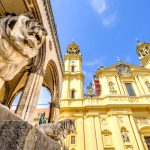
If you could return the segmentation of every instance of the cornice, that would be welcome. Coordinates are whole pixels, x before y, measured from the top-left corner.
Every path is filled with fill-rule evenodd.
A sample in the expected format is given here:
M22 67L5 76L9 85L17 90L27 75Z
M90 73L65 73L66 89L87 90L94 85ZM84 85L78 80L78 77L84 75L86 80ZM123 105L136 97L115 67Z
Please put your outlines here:
M82 61L82 56L78 54L65 54L64 59L64 60L71 59L78 59Z
M43 0L43 3L45 7L46 15L48 22L50 28L52 32L53 42L54 40L54 45L56 49L56 51L58 58L62 74L63 74L63 59L60 46L58 37L57 32L57 31L54 18L51 5L50 2L50 0Z

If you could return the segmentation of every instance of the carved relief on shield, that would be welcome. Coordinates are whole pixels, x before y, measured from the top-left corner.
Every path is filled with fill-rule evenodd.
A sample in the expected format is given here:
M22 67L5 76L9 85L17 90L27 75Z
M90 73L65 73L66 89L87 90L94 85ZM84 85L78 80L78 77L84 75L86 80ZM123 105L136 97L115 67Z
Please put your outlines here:
M120 65L116 66L116 70L118 71L118 75L121 76L130 76L131 74L131 69L129 65L122 64L118 64Z

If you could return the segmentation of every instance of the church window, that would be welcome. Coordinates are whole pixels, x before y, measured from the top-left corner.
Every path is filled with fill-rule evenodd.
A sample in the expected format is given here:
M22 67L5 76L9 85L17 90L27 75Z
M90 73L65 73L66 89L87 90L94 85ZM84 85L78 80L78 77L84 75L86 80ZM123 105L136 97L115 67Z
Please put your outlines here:
M150 150L150 137L146 137L148 136L144 137L148 150Z
M74 72L75 71L75 67L73 65L71 68L71 72Z
M22 90L18 91L14 98L13 102L10 109L14 112L18 111L17 110L17 108L19 104L22 93Z
M75 98L75 90L72 90L71 93L71 98Z
M106 130L105 130L101 132L103 133L102 134L104 143L104 147L108 147L112 146L112 136L111 138L112 135L110 131Z
M126 88L128 92L129 96L136 96L135 92L131 83L125 83Z
M75 144L76 143L75 139L76 140L74 135L72 135L71 138L71 144Z

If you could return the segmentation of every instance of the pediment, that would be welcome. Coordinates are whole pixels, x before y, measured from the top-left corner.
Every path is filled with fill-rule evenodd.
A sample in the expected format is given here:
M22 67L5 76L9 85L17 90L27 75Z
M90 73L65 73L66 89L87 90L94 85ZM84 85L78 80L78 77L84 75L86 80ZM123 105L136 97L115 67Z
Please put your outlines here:
M100 68L97 72L97 74L106 73L110 73L108 74L113 73L118 73L120 75L126 75L124 74L128 75L134 72L134 73L139 72L146 73L150 73L150 69L145 68L141 66L138 66L130 64L124 62L120 62L118 63L113 65L105 68Z

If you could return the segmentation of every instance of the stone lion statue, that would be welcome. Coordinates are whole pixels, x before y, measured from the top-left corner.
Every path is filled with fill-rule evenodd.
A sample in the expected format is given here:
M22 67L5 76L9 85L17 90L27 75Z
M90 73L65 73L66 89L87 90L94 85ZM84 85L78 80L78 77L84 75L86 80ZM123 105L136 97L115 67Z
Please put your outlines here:
M29 14L24 14L18 16L14 14L7 14L3 16L0 17L0 81L0 88L2 87L1 82L7 81L12 79L21 69L23 67L28 64L30 58L32 58L38 54L39 49L42 45L45 40L47 33L43 26L34 19L32 18L31 14L27 13Z
M66 119L66 120L61 121L57 123L51 123L39 125L38 124L37 129L44 133L52 139L53 139L60 142L61 145L63 149L67 148L65 146L65 139L67 135L75 131L76 129L75 124L75 120L70 119Z

